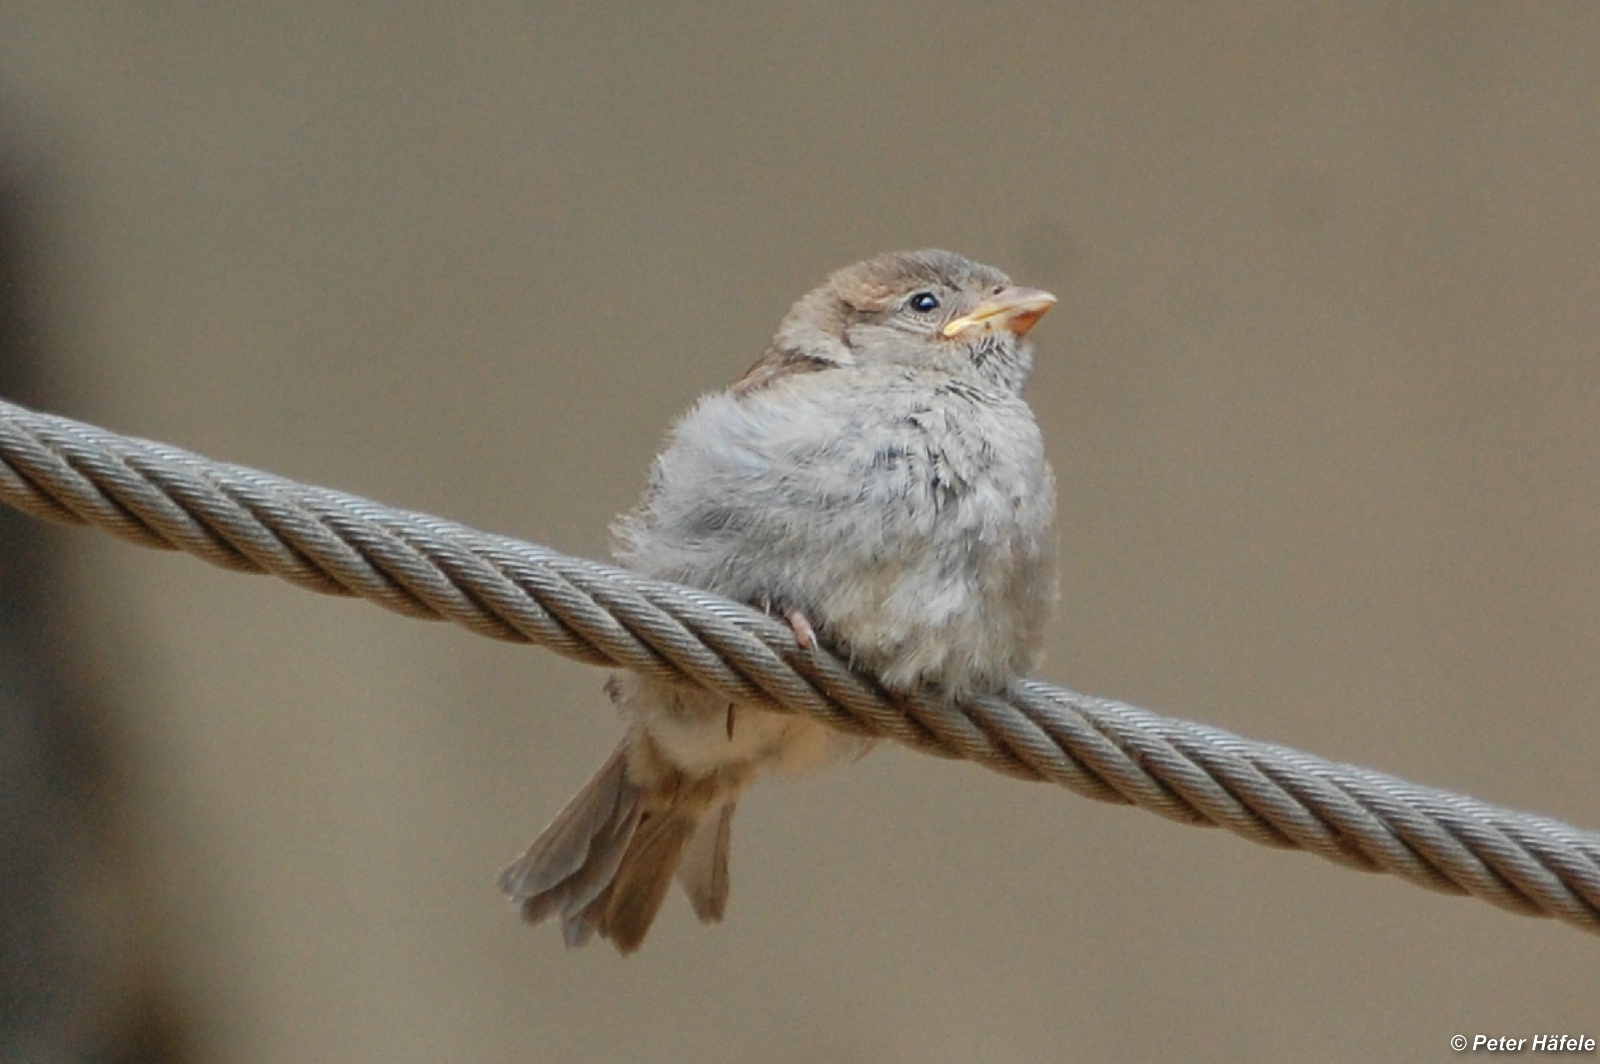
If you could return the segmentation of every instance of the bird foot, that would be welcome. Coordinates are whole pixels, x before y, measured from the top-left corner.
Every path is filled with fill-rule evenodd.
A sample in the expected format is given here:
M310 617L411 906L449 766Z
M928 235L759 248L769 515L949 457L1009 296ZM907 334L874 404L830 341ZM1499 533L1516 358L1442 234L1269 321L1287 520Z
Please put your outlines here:
M785 610L784 616L801 648L808 652L815 650L819 645L813 625L803 611L796 609ZM773 612L773 605L769 596L762 594L756 600L757 607L770 616Z
M785 616L801 648L809 653L817 648L818 643L815 631L807 616L801 611L797 609L792 609L786 612Z

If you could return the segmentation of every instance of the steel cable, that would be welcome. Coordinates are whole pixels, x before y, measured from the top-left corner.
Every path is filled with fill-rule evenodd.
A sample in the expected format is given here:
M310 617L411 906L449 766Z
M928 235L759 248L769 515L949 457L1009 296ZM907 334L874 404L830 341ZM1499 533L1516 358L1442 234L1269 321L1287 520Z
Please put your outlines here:
M0 500L39 518L95 526L145 546L183 551L225 568L276 575L310 591L360 597L407 616L452 621L484 636L539 645L579 661L689 679L745 703L809 715L850 732L891 738L928 753L971 760L1013 777L1054 782L1088 798L1137 806L1182 823L1217 826L1265 846L1302 849L1346 867L1389 873L1428 889L1473 896L1516 912L1553 917L1593 932L1600 931L1600 834L1352 766L1020 677L999 694L952 702L927 694L893 694L824 651L803 652L788 626L744 605L421 513L411 512L0 402Z

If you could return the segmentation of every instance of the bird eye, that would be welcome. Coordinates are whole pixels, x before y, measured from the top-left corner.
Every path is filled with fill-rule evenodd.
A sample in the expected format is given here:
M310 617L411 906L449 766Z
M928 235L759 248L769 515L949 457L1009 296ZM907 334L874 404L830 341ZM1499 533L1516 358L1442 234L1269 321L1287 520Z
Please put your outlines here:
M924 291L913 294L908 301L910 308L920 313L928 313L940 307L940 301L933 293Z

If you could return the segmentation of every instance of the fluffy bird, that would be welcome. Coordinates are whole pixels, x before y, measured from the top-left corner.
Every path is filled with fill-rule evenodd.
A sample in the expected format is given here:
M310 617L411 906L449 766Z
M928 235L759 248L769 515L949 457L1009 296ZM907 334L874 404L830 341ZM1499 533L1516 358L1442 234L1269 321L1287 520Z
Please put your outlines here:
M793 306L760 360L727 388L704 397L675 424L639 505L615 525L618 562L647 576L689 584L785 617L803 649L824 645L893 690L929 689L951 697L994 690L1033 665L1055 594L1053 481L1035 419L1021 395L1034 363L1028 332L1056 301L1048 292L1015 285L1001 272L950 251L930 250L881 255L838 271ZM626 955L639 947L676 877L701 921L720 921L727 902L729 840L735 805L752 781L763 774L792 775L864 749L869 741L836 732L811 719L744 706L699 687L618 671L605 686L628 728L616 751L499 881L531 923L558 915L568 946L581 946L597 933Z

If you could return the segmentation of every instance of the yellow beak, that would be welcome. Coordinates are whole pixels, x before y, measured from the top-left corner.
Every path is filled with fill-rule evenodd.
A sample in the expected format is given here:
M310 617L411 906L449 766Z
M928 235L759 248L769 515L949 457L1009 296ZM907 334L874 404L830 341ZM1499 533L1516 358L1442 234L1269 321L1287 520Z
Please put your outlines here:
M972 328L1006 328L1019 337L1024 336L1057 301L1055 296L1043 290L1018 286L1009 286L985 299L970 312L948 322L940 331L945 338L952 338Z

